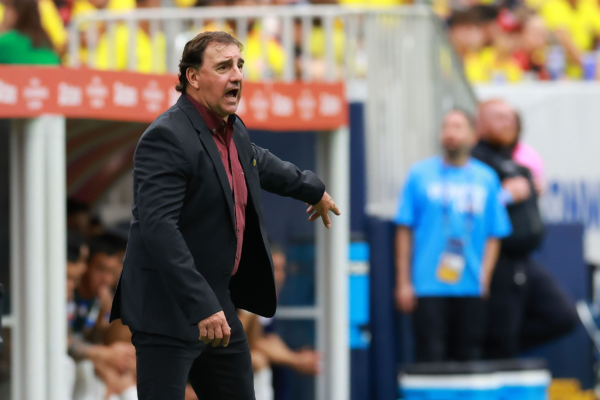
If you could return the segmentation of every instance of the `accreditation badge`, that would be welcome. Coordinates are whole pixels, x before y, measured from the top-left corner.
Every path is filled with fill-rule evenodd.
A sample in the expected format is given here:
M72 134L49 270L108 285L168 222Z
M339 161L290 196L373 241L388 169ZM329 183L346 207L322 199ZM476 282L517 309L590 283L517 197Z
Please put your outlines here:
M441 282L448 284L454 284L460 281L465 267L466 261L464 254L464 250L463 241L456 239L449 239L446 246L445 251L441 254L436 273L437 279Z

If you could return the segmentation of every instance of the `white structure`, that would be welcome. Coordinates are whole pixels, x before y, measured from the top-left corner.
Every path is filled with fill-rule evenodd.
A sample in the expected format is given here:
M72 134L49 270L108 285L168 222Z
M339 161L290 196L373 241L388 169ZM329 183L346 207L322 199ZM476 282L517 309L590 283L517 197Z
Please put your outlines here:
M58 116L41 116L35 120L13 120L10 149L10 194L11 288L13 312L12 317L12 399L46 400L66 398L64 366L67 345L66 334L66 195L65 118Z

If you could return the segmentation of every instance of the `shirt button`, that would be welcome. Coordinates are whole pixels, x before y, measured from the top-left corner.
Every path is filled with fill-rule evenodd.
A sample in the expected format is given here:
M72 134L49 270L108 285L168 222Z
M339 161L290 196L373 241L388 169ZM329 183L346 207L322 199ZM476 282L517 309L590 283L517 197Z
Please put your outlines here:
M236 261L239 257L240 256L236 254L236 255L235 259L236 257Z
M216 132L216 130L217 129L213 128L213 132Z

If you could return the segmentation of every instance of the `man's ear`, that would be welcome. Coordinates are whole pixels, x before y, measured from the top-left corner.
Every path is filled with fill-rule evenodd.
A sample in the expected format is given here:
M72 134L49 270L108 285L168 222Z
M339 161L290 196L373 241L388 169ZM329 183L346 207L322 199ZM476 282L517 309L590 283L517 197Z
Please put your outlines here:
M199 90L199 70L191 67L189 67L186 71L186 76L188 81L190 85L191 86L197 90Z

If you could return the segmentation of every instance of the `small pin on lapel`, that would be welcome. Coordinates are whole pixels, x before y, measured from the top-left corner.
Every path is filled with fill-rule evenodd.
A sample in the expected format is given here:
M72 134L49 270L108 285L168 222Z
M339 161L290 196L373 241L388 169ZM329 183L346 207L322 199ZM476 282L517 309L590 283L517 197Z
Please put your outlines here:
M253 159L253 166L256 166L256 159Z

